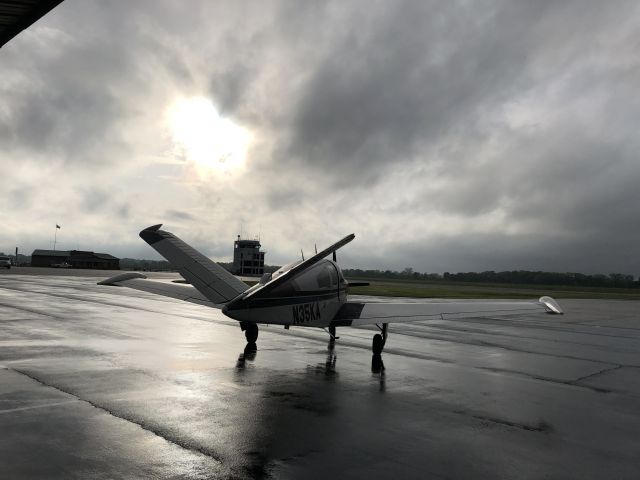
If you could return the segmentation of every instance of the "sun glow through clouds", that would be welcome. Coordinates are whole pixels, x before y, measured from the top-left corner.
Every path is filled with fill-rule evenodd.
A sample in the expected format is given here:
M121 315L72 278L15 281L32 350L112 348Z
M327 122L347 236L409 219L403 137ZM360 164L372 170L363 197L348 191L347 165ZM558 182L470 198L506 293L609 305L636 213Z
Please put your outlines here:
M251 142L251 135L248 130L225 118L221 117L211 101L203 97L191 97L176 101L168 110L167 119L174 143L174 153L194 165L201 176L213 173L229 173L239 168L244 164L249 146Z

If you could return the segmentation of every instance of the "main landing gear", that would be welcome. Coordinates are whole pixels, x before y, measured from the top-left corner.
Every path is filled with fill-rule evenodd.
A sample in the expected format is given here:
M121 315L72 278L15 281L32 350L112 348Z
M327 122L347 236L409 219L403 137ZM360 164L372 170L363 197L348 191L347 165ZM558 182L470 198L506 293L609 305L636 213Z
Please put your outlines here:
M248 322L241 322L240 324L241 330L245 332L246 339L249 344L253 344L257 341L258 335L258 328L257 324Z
M387 338L388 324L383 322L382 326L375 324L380 330L382 334L375 334L373 338L372 346L372 350L374 355L380 355L382 352Z
M341 337L336 336L336 327L334 326L329 326L328 328L324 328L324 330L328 333L330 337L328 347L329 350L333 350L335 346L335 341Z
M382 360L381 354L383 350L384 346L386 342L388 331L388 323L383 323L382 325L376 324L381 332L380 334L375 334L373 338L372 347L373 354L372 357L372 363L371 368L373 373L380 374L384 371L384 364Z

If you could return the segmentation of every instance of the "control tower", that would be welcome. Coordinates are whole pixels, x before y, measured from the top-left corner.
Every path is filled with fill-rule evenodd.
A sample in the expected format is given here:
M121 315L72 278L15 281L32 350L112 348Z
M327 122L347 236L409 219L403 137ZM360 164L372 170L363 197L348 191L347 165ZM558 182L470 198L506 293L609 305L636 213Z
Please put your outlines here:
M264 258L265 252L260 251L261 245L259 240L250 240L242 239L239 234L234 244L233 274L237 275L252 276L261 276L264 272Z

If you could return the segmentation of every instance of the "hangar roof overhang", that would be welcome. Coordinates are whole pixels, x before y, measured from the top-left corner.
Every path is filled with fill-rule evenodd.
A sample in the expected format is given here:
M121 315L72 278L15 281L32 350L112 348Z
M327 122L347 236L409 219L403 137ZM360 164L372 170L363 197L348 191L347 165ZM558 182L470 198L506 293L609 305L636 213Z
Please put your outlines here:
M64 0L0 0L0 48L23 30L27 28L49 12Z

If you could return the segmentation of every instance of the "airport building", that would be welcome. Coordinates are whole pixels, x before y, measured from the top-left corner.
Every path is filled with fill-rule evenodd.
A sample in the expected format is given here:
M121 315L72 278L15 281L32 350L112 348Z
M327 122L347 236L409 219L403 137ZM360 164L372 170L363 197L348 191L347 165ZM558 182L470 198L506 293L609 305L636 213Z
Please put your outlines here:
M261 276L264 272L264 260L265 252L260 251L261 245L259 240L242 240L239 234L234 244L234 252L233 269L232 273L236 275L257 276Z
M31 261L31 266L38 267L62 267L92 269L119 270L119 259L109 254L103 253L96 253L89 251L85 251L73 250L69 251L36 249L32 254Z

